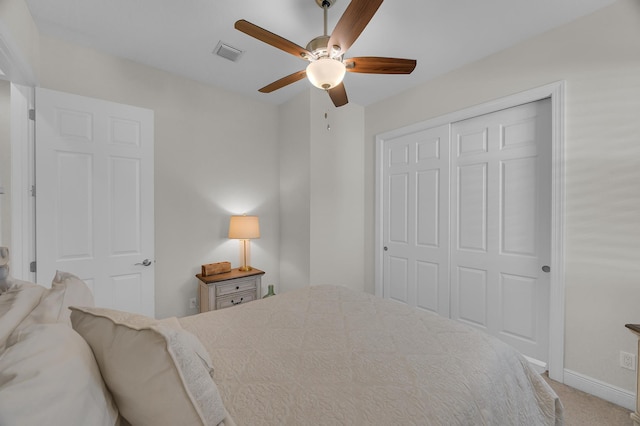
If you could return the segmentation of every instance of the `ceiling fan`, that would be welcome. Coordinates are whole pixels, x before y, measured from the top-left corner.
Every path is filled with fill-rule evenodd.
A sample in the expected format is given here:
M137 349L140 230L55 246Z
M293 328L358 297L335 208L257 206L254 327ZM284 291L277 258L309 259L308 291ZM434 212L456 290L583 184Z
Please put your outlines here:
M378 74L410 74L416 66L416 60L380 57L362 57L344 58L344 55L365 28L384 0L352 0L330 35L327 34L327 11L337 0L314 0L324 10L324 34L313 39L304 48L282 37L245 20L238 20L233 26L238 30L281 50L310 62L305 69L286 76L260 89L261 93L269 93L307 77L314 86L327 91L335 106L339 107L348 103L346 91L342 81L346 72Z

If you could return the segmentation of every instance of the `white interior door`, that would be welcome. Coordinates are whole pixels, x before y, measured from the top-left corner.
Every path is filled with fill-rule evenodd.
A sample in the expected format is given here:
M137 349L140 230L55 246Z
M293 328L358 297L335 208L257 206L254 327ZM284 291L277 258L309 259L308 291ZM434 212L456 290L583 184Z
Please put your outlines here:
M153 111L135 107L43 89L36 89L36 226L37 282L49 287L56 270L71 272L85 281L92 289L97 306L123 310L154 316L154 250Z
M385 222L383 234L384 249L383 258L383 296L449 317L449 233L449 124L401 136L384 142L383 205Z
M550 205L551 179L550 166L551 144L551 101L545 99L452 124L451 224L451 317L483 329L517 348L524 354L546 365L548 358L549 306L549 274L546 265L550 265L551 210Z

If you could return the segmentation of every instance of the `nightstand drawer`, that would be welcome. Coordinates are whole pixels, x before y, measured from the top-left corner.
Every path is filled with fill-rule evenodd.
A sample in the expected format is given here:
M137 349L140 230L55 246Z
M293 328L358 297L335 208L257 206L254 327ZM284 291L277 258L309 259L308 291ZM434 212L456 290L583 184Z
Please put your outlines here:
M251 291L255 292L257 282L256 278L252 277L251 278L239 280L237 279L232 282L225 284L220 284L216 285L216 296L223 296L232 294L240 292Z
M254 289L249 291L236 293L229 296L222 297L216 300L216 309L221 309L244 303L255 300L256 296L255 286Z
M241 271L238 269L233 269L229 272L204 277L200 274L195 275L200 280L199 287L200 312L204 312L233 306L242 303L259 299L262 295L261 286L261 278L264 272L254 268L248 271Z

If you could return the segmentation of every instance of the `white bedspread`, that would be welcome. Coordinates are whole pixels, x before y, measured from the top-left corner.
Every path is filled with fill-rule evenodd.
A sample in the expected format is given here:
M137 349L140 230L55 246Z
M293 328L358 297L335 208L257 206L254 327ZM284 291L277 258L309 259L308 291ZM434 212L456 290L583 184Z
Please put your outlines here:
M494 338L453 321L370 295L332 286L317 286L283 294L235 307L180 319L181 325L199 337L211 355L215 370L214 377L226 407L238 426L281 425L562 425L562 407L557 397L545 382L514 349Z

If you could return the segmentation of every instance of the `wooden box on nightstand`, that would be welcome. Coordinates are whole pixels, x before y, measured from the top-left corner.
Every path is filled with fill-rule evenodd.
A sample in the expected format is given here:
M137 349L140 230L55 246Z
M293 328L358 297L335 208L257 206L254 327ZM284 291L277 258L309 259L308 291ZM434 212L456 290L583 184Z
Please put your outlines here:
M209 276L195 275L199 280L200 313L228 307L258 299L261 297L261 278L265 272L254 268L249 271L241 271L236 268L227 273L218 274Z

